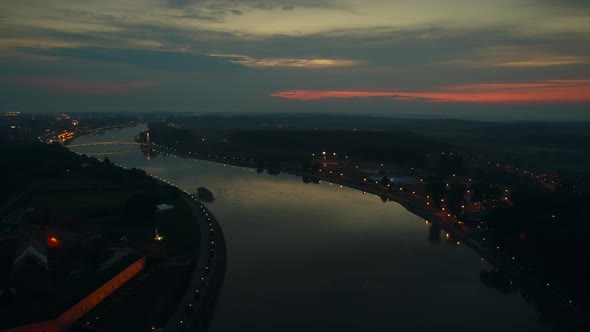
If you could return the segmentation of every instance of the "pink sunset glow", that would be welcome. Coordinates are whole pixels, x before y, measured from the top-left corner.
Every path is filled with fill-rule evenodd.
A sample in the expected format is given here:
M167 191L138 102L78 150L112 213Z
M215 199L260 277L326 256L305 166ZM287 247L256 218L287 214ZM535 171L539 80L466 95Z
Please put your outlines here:
M529 103L533 104L550 103L590 103L590 80L548 80L528 83L510 83L476 84L448 86L430 91L382 91L354 90L291 90L272 93L270 96L288 99L305 100L340 99L388 97L400 100L422 99L432 102L447 102L493 104Z

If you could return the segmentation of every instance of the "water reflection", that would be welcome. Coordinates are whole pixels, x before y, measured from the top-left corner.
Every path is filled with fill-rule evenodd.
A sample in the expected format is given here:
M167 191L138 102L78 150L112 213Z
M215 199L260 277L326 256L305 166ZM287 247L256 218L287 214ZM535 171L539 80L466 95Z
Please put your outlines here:
M429 229L429 233L428 240L432 243L440 243L441 232L441 228L437 225L436 224L432 224Z
M222 226L228 247L228 264L224 286L210 331L305 331L309 330L326 331L536 331L542 329L537 312L515 292L505 293L483 284L479 271L493 268L466 246L458 246L446 235L448 246L431 245L442 241L441 230L431 225L426 230L425 222L395 203L350 189L310 178L297 178L288 174L258 175L258 169L226 166L209 162L152 154L149 161L145 152L109 156L115 163L143 169L192 191L203 185L215 193L216 200L208 205ZM100 138L82 137L80 141L129 139L142 129L136 128L112 133Z
M480 278L484 285L500 291L505 293L509 293L514 292L517 288L513 281L508 278L501 272L494 268L495 269L482 269L480 272Z

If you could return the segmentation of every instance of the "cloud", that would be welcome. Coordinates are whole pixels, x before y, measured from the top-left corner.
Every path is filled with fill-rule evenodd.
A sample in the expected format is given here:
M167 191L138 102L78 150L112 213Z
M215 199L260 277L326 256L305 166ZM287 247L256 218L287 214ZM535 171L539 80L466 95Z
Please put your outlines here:
M362 62L355 60L339 59L317 58L260 58L258 59L247 55L225 54L218 54L214 53L208 55L214 57L218 57L230 59L230 62L240 64L245 66L258 68L275 67L315 68L344 67L349 67L362 64Z
M10 83L17 86L35 89L47 92L63 94L94 95L131 95L136 94L139 89L144 89L158 85L158 82L146 81L141 81L117 83L61 79L52 79L28 77L13 77L8 79Z
M408 100L421 99L433 102L472 103L491 104L512 104L577 103L590 103L590 80L548 80L539 82L523 83L470 84L466 85L447 86L431 91L406 92L400 91L322 90L294 90L271 93L270 96L288 99L305 100L342 99L387 97L399 100Z
M310 7L314 8L321 7L336 8L342 6L337 3L343 1L327 0L167 0L167 5L171 7L178 7L182 8L187 7L222 8L234 8L240 6L247 8L252 8L268 10L280 9L285 10L291 10L297 7Z
M190 72L224 72L246 68L238 63L234 63L223 58L179 51L162 51L142 49L112 49L97 47L57 48L51 48L47 49L41 48L22 47L18 49L26 54L42 56L49 56L107 62L121 63L133 66L159 70Z
M586 64L590 64L590 55L559 53L554 51L542 49L538 47L506 46L495 46L475 50L471 55L463 59L446 61L441 63L443 65L452 65L470 67L494 67L525 68L536 68L562 66ZM586 50L579 49L578 52Z

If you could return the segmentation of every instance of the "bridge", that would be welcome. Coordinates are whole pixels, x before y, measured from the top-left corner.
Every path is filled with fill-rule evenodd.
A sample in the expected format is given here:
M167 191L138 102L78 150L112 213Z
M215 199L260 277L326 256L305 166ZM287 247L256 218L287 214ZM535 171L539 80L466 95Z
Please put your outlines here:
M128 148L121 150L110 148L100 151L86 151L82 153L94 156L104 156L122 154L144 151L147 150L147 157L149 161L151 158L151 144L149 141L145 143L136 142L132 141L101 141L103 142L98 142L75 144L70 144L66 146L69 148L92 147L109 146L130 146Z
M127 145L142 146L147 146L150 144L148 143L144 143L125 141L107 141L103 142L86 143L80 144L71 144L66 146L70 148L81 147L96 146L115 145Z
M99 156L103 155L104 156L121 154L125 154L133 152L140 152L143 150L141 149L125 149L127 150L107 151L102 151L88 152L84 152L84 154L95 156Z

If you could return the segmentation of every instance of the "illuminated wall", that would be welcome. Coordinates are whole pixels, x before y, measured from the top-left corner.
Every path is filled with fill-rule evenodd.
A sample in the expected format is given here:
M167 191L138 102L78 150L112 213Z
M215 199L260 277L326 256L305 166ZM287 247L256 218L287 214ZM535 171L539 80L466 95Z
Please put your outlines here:
M112 279L97 289L81 301L66 311L54 320L46 321L24 326L3 330L0 332L59 332L66 331L72 324L90 311L103 300L138 273L146 266L146 257L143 257L132 264Z
M5 330L2 330L2 332L60 332L59 326L58 326L56 321L52 320L40 322L33 324L22 326Z

